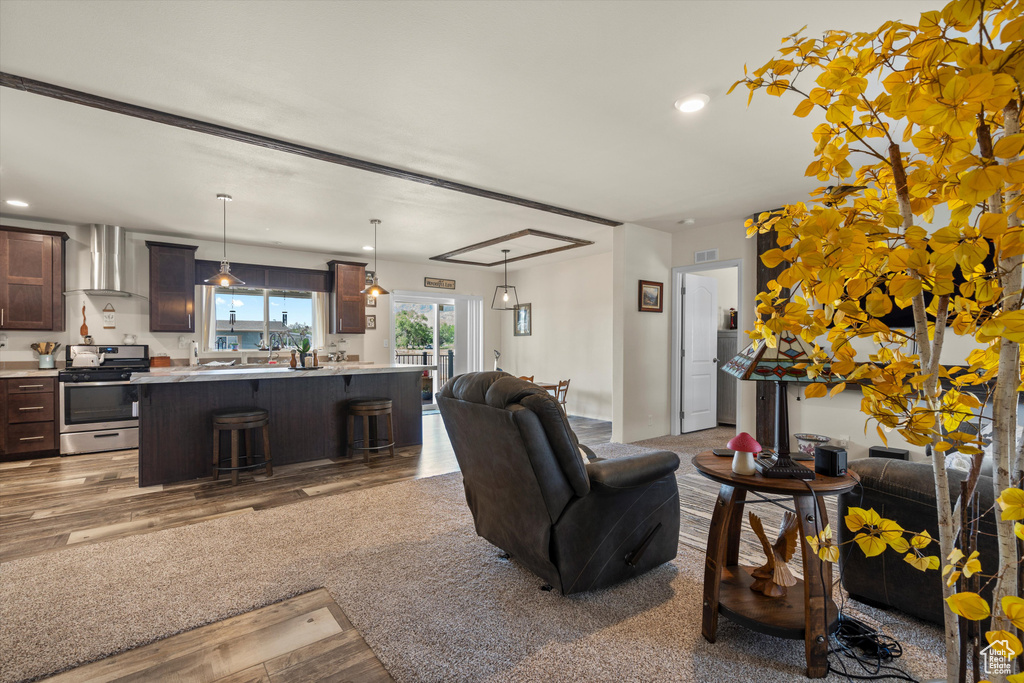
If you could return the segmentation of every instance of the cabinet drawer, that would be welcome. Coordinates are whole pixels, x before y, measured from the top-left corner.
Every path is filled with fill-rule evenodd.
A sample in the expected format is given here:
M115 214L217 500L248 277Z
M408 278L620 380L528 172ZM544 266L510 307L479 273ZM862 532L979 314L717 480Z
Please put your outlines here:
M47 378L33 378L13 379L7 380L7 391L8 395L18 394L54 392L56 379L52 378Z
M53 422L38 422L36 423L11 424L7 426L6 451L9 454L51 450L56 448Z
M35 393L19 394L15 393L9 396L8 403L7 419L10 424L33 422L52 422L55 414L53 394Z

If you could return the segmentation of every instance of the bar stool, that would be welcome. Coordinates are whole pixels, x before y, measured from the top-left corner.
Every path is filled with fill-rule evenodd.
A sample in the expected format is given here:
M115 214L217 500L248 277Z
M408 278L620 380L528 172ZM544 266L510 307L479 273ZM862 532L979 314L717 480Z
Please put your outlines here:
M370 450L377 452L383 448L388 448L391 457L395 456L392 416L392 400L385 398L368 398L366 399L356 399L349 401L348 434L348 441L349 455L354 451L363 451L364 463L368 463ZM381 443L378 435L379 427L376 419L382 416L386 417L387 433L387 443ZM356 440L354 436L355 420L357 416L362 417L363 429L362 439Z
M238 471L265 468L265 476L272 477L272 464L269 434L269 412L264 409L253 408L222 411L214 412L213 417L213 479L217 480L221 471L231 471L232 485L238 485ZM262 436L265 461L256 462L253 450L252 430L262 428ZM220 433L225 430L230 431L231 444L230 459L220 457ZM244 431L246 464L239 466L239 431ZM228 467L225 462L231 462Z

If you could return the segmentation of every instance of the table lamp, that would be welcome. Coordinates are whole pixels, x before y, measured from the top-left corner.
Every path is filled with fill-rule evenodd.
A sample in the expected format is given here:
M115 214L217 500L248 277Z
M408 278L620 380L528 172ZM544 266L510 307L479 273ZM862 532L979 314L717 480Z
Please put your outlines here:
M833 382L831 373L826 370L813 379L807 375L806 366L813 362L811 347L798 336L784 331L778 338L776 347L772 348L763 340L754 341L724 365L723 371L742 380L773 381L776 386L775 424L773 449L776 455L775 462L769 465L758 459L757 470L765 477L814 479L814 472L793 462L790 455L790 443L786 383Z

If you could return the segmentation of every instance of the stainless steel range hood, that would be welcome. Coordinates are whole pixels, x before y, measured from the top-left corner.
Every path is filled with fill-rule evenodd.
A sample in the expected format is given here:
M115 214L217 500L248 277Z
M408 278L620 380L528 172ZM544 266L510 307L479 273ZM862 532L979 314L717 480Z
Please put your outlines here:
M94 224L91 228L91 264L90 287L84 290L86 294L127 297L132 296L127 289L127 280L125 268L125 229L119 226Z

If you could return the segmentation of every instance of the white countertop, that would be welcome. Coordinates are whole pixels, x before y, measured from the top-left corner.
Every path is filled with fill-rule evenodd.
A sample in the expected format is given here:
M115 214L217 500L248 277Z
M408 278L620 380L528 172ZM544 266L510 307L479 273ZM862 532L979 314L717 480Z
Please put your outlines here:
M356 363L328 363L320 366L320 369L292 369L287 365L270 366L264 365L257 366L185 367L153 368L147 373L136 373L132 375L131 384L150 384L271 379L294 379L314 377L405 372L421 372L437 368L433 365L411 365Z
M37 369L14 369L12 370L0 370L0 379L32 378L33 377L58 377L58 370L54 369L47 369L43 370Z

